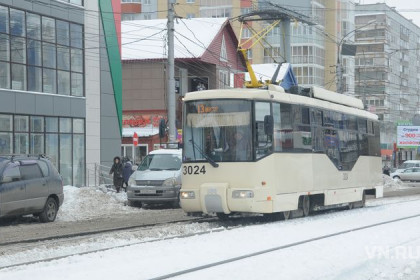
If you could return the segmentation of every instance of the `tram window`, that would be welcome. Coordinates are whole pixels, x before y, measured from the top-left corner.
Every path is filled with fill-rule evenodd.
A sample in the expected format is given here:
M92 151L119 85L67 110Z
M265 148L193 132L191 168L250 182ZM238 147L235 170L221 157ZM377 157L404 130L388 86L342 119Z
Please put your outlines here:
M312 130L312 151L315 153L324 153L325 149L324 148L324 138L323 129L319 127L313 127Z
M274 151L277 152L281 152L282 150L282 140L281 121L281 117L280 104L278 103L274 103L273 105L273 109L274 129L273 133Z
M294 129L293 136L293 151L296 152L311 152L312 150L312 140L311 127L306 125L301 125L297 124Z
M369 135L367 136L368 140L368 154L371 156L379 156L381 155L380 150L380 144L379 146L380 141L379 128L379 123L374 123L374 130L375 134L373 135Z
M369 154L368 136L365 134L361 134L360 132L358 141L359 145L359 155L362 156L368 156Z
M367 130L368 134L374 134L374 129L373 122L371 121L367 121Z
M336 112L333 112L333 117L334 127L338 129L344 129L344 115L340 113Z
M328 111L324 111L323 114L323 126L328 127L332 127L330 128L334 127L333 112Z
M312 115L311 123L315 125L319 125L322 126L323 124L323 111L315 109L310 110L312 111L311 115Z
M293 126L292 109L292 105L288 104L284 104L282 103L280 107L281 113L281 137L280 135L281 141L281 148L283 152L292 151L293 151Z
M339 144L339 140L338 135L336 130L332 129L324 129L323 133L324 135L324 146L325 152L330 159L339 170L343 169L342 168L340 161Z
M351 132L339 130L338 133L340 144L339 143L340 155L340 162L341 170L351 170L355 164L357 160L359 155L358 152L358 142L357 135L355 132Z
M358 121L358 128L360 133L367 133L367 121L368 120L359 118Z
M284 129L292 129L292 123L293 125L292 116L292 106L289 104L281 104L281 128Z
M353 116L348 116L347 114L346 119L346 127L344 127L348 130L357 130L357 118Z
M264 130L264 119L267 115L271 116L271 109L270 103L266 102L255 102L255 129L256 134L255 143L256 159L264 157L272 152L272 135L267 135Z
M308 124L309 126L310 122L310 119L309 108L303 107L301 108L302 120L302 124Z

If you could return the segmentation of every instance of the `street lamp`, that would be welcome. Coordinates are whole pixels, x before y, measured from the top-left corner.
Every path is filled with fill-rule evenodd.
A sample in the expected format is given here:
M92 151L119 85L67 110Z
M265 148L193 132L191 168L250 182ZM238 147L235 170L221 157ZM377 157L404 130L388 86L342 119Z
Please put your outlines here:
M345 34L341 40L337 43L337 63L336 67L337 83L336 88L337 86L337 92L339 93L343 93L342 86L343 74L341 62L341 53L342 45L347 37L353 33L371 24L376 22L376 20L371 20L366 24L355 29Z

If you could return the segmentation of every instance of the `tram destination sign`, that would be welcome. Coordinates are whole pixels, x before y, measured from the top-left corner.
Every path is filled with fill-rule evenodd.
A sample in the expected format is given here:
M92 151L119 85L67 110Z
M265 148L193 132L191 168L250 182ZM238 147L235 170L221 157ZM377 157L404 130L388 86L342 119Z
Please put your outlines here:
M401 148L414 147L419 147L420 145L420 126L397 126L397 147Z

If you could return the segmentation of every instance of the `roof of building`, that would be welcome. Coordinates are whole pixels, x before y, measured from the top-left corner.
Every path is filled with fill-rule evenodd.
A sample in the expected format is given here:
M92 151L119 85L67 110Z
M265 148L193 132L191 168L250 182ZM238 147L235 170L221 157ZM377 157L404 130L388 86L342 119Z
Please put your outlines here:
M167 36L166 32L167 24L167 19L158 19L154 20L122 21L122 60L140 60L163 59L167 58ZM186 58L197 58L202 56L208 48L216 36L224 27L228 22L228 18L193 18L191 19L179 19L175 21L175 58L179 59Z
M153 136L159 134L159 128L154 127L151 125L147 125L149 126L141 127L123 127L122 132L122 136L125 137L133 137L134 133L137 133L138 137L146 137Z

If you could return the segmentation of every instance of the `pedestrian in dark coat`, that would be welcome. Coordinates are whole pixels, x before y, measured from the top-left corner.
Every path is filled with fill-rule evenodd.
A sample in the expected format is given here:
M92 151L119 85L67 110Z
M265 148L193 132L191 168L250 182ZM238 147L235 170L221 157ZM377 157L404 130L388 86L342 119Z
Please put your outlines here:
M113 183L116 189L117 193L119 193L121 188L123 184L123 165L122 165L120 157L116 156L113 161L114 162L112 166L109 174L113 174Z
M123 168L123 186L124 190L127 191L128 183L130 177L133 173L133 166L129 158L127 156L124 161ZM125 188L124 188L124 184L125 184Z

